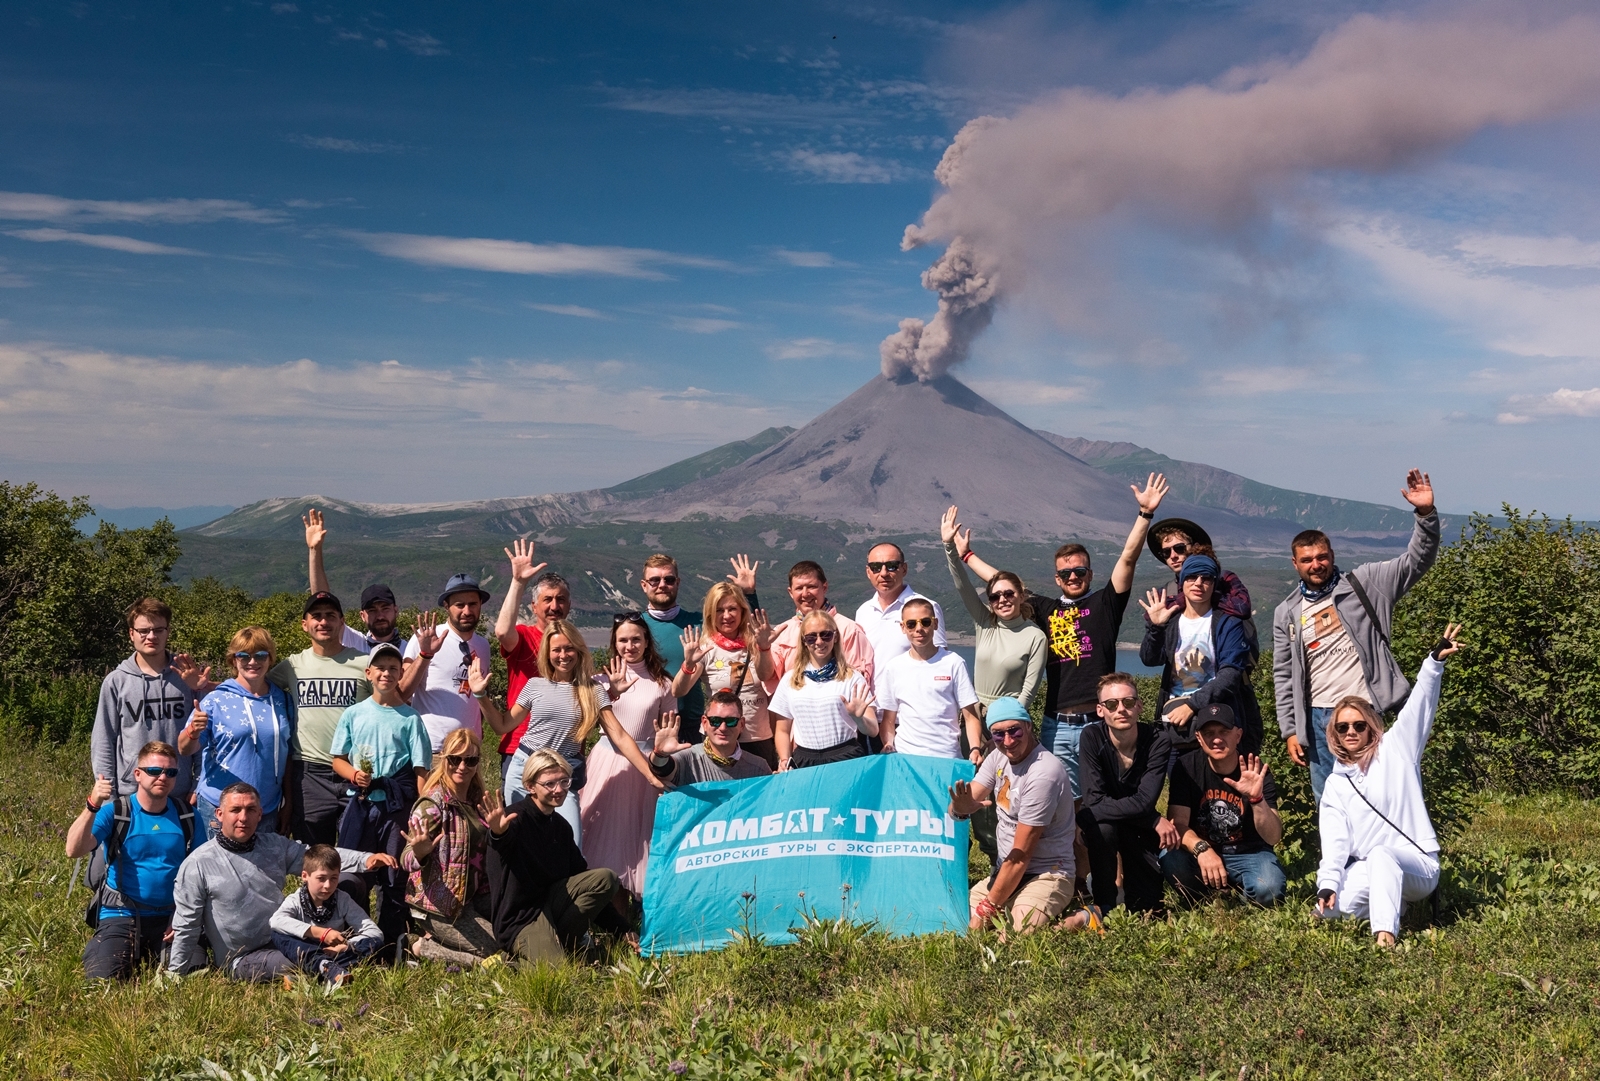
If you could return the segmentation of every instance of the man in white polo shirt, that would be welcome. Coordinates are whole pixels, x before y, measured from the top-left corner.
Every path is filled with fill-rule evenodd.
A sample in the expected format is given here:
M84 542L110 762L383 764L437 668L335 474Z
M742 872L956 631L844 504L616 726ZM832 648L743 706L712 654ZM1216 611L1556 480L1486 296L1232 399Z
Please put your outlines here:
M474 664L486 675L490 664L489 643L477 630L483 604L491 596L472 576L458 573L448 581L437 602L448 612L443 630L436 625L436 613L421 613L405 655L405 670L401 682L401 692L422 716L435 755L440 754L445 736L457 728L468 728L481 736L481 709L467 682L469 664Z
M860 605L855 614L855 620L865 632L872 645L875 662L879 666L910 648L910 643L901 627L901 614L905 603L922 596L906 584L907 562L902 550L893 543L886 542L874 546L867 554L867 576L876 594ZM932 642L939 647L947 646L942 610L936 602L931 602L937 625Z
M964 720L972 762L982 762L983 727L977 711L978 698L963 659L937 644L938 620L933 602L915 596L901 605L903 635L909 647L882 666L876 683L883 751L946 758L959 758L961 726Z

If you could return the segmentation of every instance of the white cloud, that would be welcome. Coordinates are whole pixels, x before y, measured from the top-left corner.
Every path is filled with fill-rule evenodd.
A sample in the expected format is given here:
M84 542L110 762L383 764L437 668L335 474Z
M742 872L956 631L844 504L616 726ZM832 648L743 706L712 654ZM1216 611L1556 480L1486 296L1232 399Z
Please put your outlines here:
M104 249L136 254L177 255L202 255L206 253L190 249L159 244L119 235L82 233L52 228L7 231L6 235L20 239L36 242L68 242Z
M1331 242L1371 262L1392 286L1416 303L1484 334L1488 347L1520 356L1561 357L1600 357L1600 286L1590 284L1558 286L1530 282L1506 273L1499 273L1454 251L1428 252L1390 221L1376 218L1350 221L1329 232Z
M628 90L606 88L612 97L608 107L624 110L685 118L704 118L754 126L821 127L849 123L877 123L877 119L868 115L855 103L821 98L803 98L789 94L774 94L718 89L684 90Z
M1507 410L1496 415L1497 422L1503 424L1515 424L1528 423L1538 417L1569 417L1592 418L1600 417L1600 387L1583 390L1575 390L1563 387L1549 394L1537 395L1513 395L1507 402Z
M856 351L850 347L828 339L817 337L806 337L768 344L765 350L768 356L775 360L793 360L835 356L844 356L855 355Z
M774 257L791 266L803 268L825 268L841 265L829 252L792 250L779 248L773 251Z
M256 207L245 202L217 199L177 199L126 201L82 200L37 193L0 192L0 219L66 222L98 222L117 221L184 224L229 220L269 223L284 220L282 212Z
M1084 401L1091 395L1091 388L1077 385L1060 385L1041 381L1000 379L996 380L968 380L968 385L988 399L1000 405L1018 406L1060 404Z
M102 489L127 472L130 498L147 499L164 485L190 483L228 493L227 498L335 489L354 498L370 498L379 477L386 478L385 498L415 500L575 490L622 479L727 440L729 431L752 432L794 420L753 398L684 386L660 388L634 368L600 381L593 377L604 365L516 360L476 360L441 368L424 368L392 360L331 366L307 358L281 364L194 361L83 350L47 343L0 343L0 475L34 478L83 477ZM483 474L484 462L505 460L509 436L532 431L552 438L538 460L506 477ZM141 446L137 470L129 463L129 442ZM373 446L397 449L374 464Z
M712 318L696 317L670 316L668 326L674 330L699 334L714 334L737 328L744 324L732 320Z
M507 273L547 275L598 275L655 279L668 277L653 265L669 265L721 269L730 267L723 261L649 249L557 243L541 243L481 238L462 238L394 233L351 232L344 234L372 252L420 264Z
M792 171L826 183L884 184L910 178L922 174L896 161L866 157L856 152L822 151L801 147L778 155L778 162Z
M355 140L328 136L313 136L305 134L296 134L287 137L287 141L311 149L318 149L344 153L369 154L395 153L406 149L400 144L376 141Z
M532 309L554 314L592 319L608 319L609 317L599 310L578 305L569 304L561 305L526 302L524 306Z
M410 33L396 30L391 36L406 50L420 56L435 56L448 55L449 51L442 41L425 32Z
M1456 245L1456 249L1475 262L1504 267L1600 268L1600 242L1585 242L1569 236L1550 237L1497 234L1478 234L1464 238Z

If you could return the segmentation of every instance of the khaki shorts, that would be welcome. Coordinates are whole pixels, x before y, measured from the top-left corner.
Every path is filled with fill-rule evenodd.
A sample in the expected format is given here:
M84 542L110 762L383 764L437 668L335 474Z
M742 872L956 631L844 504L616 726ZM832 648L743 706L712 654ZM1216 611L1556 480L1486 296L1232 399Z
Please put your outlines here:
M1000 909L1011 914L1015 929L1019 931L1047 925L1060 917L1075 896L1075 883L1071 877L1053 873L1044 873L1027 880ZM976 913L977 906L989 893L989 880L983 880L973 885L969 893L969 918Z

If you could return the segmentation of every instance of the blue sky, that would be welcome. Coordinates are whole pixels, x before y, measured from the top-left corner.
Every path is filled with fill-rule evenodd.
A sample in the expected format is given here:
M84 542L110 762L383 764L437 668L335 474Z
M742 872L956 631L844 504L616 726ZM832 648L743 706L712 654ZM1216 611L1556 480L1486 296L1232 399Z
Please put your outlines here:
M376 502L445 501L604 486L771 424L802 424L878 372L878 343L904 317L932 314L919 278L933 254L898 247L938 191L931 173L952 136L975 115L1008 115L1065 86L1117 95L1219 81L1234 66L1296 59L1356 9L1278 4L998 5L509 4L349 6L303 1L204 5L3 3L0 17L0 473L117 506L228 503L309 492ZM1265 226L1242 240L1133 217L1104 223L1108 317L1096 328L1060 316L1080 280L1041 261L955 374L1028 423L1066 434L1129 440L1289 487L1393 503L1407 465L1430 468L1450 510L1527 507L1600 518L1600 485L1587 461L1600 421L1600 114L1584 102L1547 120L1485 131L1393 173L1305 175Z

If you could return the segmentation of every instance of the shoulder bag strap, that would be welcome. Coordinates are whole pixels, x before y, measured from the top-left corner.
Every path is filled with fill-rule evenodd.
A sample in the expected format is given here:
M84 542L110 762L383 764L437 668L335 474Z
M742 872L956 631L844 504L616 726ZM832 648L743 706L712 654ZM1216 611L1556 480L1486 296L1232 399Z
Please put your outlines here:
M1353 571L1347 577L1358 600L1367 616L1377 630L1380 639L1386 650L1391 648L1388 637L1364 588Z
M1436 858L1435 854L1427 852L1418 843L1395 824L1375 806L1355 784L1353 778L1345 774L1346 779L1357 796L1376 814L1388 825L1398 833L1422 854Z

